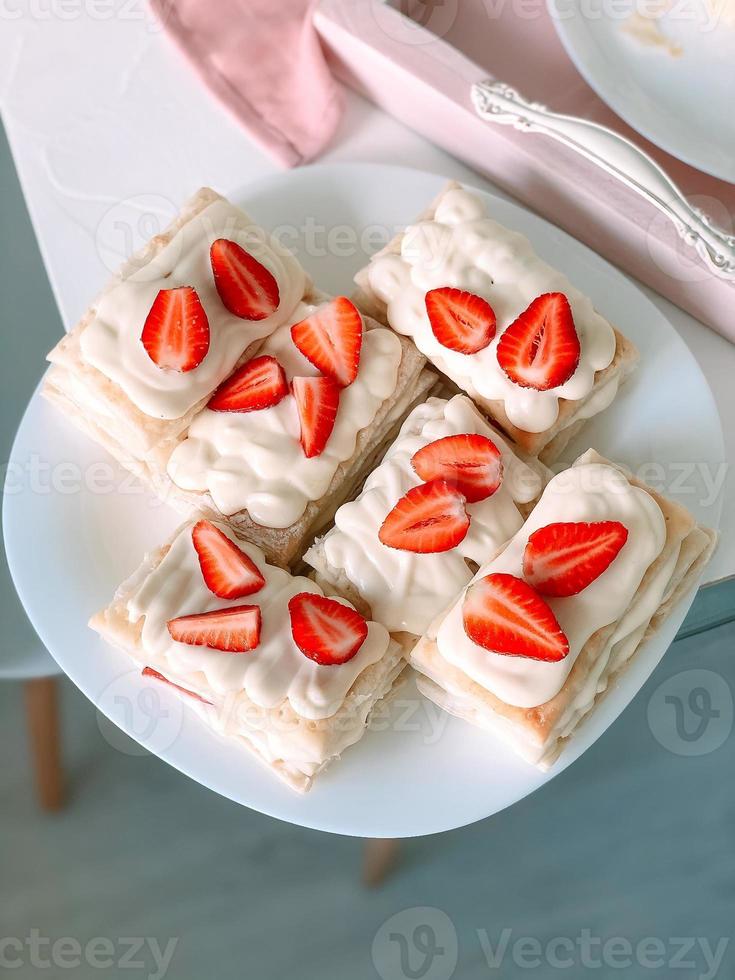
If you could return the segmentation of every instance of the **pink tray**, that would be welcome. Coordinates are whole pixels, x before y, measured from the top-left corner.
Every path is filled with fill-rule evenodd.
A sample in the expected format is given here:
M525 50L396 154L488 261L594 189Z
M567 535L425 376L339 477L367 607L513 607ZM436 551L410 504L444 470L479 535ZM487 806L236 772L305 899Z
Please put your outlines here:
M618 118L595 94L577 72L560 43L546 10L540 7L533 18L518 19L511 4L494 3L490 21L487 0L446 0L442 5L403 0L402 8L426 19L434 34L379 0L322 0L315 20L334 70L342 79L396 117L487 176L492 181L735 343L735 285L713 276L662 215L633 192L572 151L539 134L526 134L479 120L470 103L470 84L492 75L518 89L525 97L541 101L551 109L603 123L633 139L661 164L692 201L726 229L735 225L735 186L699 172L649 143Z

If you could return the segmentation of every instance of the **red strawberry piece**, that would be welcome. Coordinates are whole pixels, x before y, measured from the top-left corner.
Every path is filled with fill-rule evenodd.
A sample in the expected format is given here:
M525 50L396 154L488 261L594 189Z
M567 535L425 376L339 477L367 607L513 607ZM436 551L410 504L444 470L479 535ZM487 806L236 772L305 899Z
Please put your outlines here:
M179 617L168 622L168 631L174 640L190 645L201 646L232 653L244 653L254 649L259 645L261 626L261 612L259 607L254 605L241 605L210 612Z
M436 338L443 346L460 353L473 354L487 347L494 338L496 331L496 315L490 304L483 298L473 293L450 287L440 287L426 293L425 304L431 327Z
M580 593L604 572L615 559L628 538L628 529L619 521L601 521L589 523L560 522L548 525L537 530L530 535L524 552L523 567L525 577L541 594L557 597L571 596Z
M547 662L558 662L569 654L569 643L552 610L530 585L513 575L502 573L493 573L482 578L468 587L463 606L463 619L465 632L472 641L485 649L499 654L524 657Z
M368 627L364 618L353 609L338 601L305 591L294 596L288 603L293 639L300 651L308 658L323 666L344 664L356 655L368 635Z
M497 348L498 362L507 376L518 385L539 390L547 390L560 386L570 379L576 370L580 359L580 344L568 299L561 293L546 293L534 299L527 309L507 328L500 338Z
M217 527L208 520L200 520L192 530L192 541L198 556L203 578L208 589L220 598L232 600L256 593L266 585L263 575L251 558Z
M337 383L326 377L298 377L293 379L292 388L297 407L300 423L300 440L305 456L309 458L320 455L327 443L333 430L339 405L340 387Z
M184 694L204 704L211 705L212 703L195 692L189 690L171 681L152 667L148 666L142 669L142 676L146 677L150 677L166 684Z
M208 403L208 408L214 411L225 412L247 412L264 409L275 405L282 400L288 392L288 383L283 369L275 357L263 354L245 363L220 385Z
M236 242L226 239L218 239L211 246L210 257L214 280L217 291L226 309L235 316L252 321L262 320L270 316L278 309L280 298L278 283L270 271Z
M193 287L185 286L159 291L147 316L141 336L141 341L149 357L158 367L184 373L193 370L201 363L209 350L210 332L208 319L197 293Z
M501 453L492 440L480 434L459 434L440 439L427 445L415 453L411 461L414 470L424 480L443 479L456 487L469 503L477 502L489 497L497 491L501 484L503 472Z
M358 372L363 333L362 319L358 310L348 298L340 296L323 305L307 318L292 326L291 331L292 340L301 353L324 375L332 379L342 387L348 387L355 379Z
M379 531L379 539L385 546L416 553L433 553L451 550L463 540L471 523L465 508L465 497L453 486L444 480L437 479L413 488L404 495L386 517Z

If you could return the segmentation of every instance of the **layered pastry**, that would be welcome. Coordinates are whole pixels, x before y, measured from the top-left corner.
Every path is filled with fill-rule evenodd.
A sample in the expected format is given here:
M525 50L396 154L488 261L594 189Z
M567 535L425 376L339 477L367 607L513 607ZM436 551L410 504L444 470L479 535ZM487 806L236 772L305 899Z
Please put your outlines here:
M309 790L316 775L363 735L375 705L389 693L406 665L403 647L379 624L367 621L343 599L326 597L315 583L267 563L260 549L238 538L231 528L204 520L184 524L167 544L144 560L140 568L119 588L111 604L89 623L106 640L132 656L152 683L167 683L189 702L215 731L250 748L272 771L295 790Z
M184 511L196 507L216 519L225 518L276 561L287 565L347 497L352 495L413 404L422 399L437 379L424 369L425 360L410 342L362 315L346 297L329 298L316 291L293 256L224 199L206 189L195 195L172 226L125 266L78 325L50 354L51 365L43 393L164 499Z
M135 474L145 475L151 453L175 442L219 385L240 364L247 360L261 341L289 319L310 287L307 276L294 256L240 210L206 187L187 202L173 223L124 264L76 326L48 355L52 365L42 391L75 422Z
M319 530L329 524L338 506L356 492L413 405L424 399L438 379L424 368L425 360L407 340L361 315L349 299L318 296L313 292L259 348L257 353L218 388L206 407L199 411L175 447L166 446L151 460L150 479L160 496L181 508L195 507L215 519L226 518L239 533L260 546L271 560L289 565Z
M421 692L449 712L497 734L528 761L546 770L556 760L563 746L647 640L656 631L678 601L697 580L715 545L715 533L698 525L689 512L656 492L592 450L550 481L524 526L485 564L414 648L410 660L418 672Z
M506 228L488 216L483 199L454 183L448 185L418 222L401 233L358 274L355 300L362 309L414 341L421 352L452 382L463 391L523 449L547 462L553 461L588 419L608 406L637 360L636 348L594 309L592 302L561 273L542 260L524 236Z
M323 587L349 598L364 614L378 620L393 633L412 634L414 640L425 632L439 611L468 584L480 564L518 531L549 474L537 460L525 459L483 418L468 396L457 395L449 400L433 397L412 411L380 465L370 474L358 498L338 508L334 527L308 550L305 557Z

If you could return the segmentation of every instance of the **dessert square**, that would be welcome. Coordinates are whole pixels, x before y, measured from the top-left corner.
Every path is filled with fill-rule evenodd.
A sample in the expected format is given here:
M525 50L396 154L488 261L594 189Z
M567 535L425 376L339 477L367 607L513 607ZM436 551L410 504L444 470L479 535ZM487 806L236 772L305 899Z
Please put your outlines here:
M184 524L163 547L146 557L139 569L119 587L110 605L92 618L89 625L110 643L130 655L152 680L172 684L213 730L248 747L276 775L300 793L309 790L315 777L348 747L364 735L373 707L390 692L406 664L403 647L379 623L367 622L345 600L325 597L316 583L269 564L259 548L238 538L230 527L203 520Z
M636 347L595 310L590 300L564 276L541 259L524 236L500 225L488 215L484 200L457 184L451 182L422 216L373 257L356 278L355 302L366 312L412 340L432 364L463 391L525 451L551 463L590 418L608 406L637 360Z
M424 694L449 712L496 734L528 761L546 770L557 758L565 744L647 639L659 628L677 602L695 582L715 547L716 533L699 525L688 511L645 485L619 466L590 450L550 481L526 522L510 541L478 571L469 587L439 616L413 650L410 661L420 674L419 685Z
M319 584L348 598L361 612L379 621L393 633L410 633L414 640L424 633L440 611L468 584L479 565L517 532L551 474L537 460L524 457L487 422L467 396L457 395L450 399L434 397L413 409L379 466L370 474L360 495L337 510L334 527L308 550L303 560L315 570ZM449 532L460 539L446 550L441 550L453 540L424 541L421 532L390 544L384 543L382 529L401 503L441 481L448 485L437 497L437 508L421 510L422 501L415 502L417 523L437 525L442 517L449 518ZM472 486L456 485L462 475L474 481ZM419 551L411 549L427 547L435 550Z
M260 546L271 561L289 566L319 531L329 524L339 504L354 495L397 431L407 412L437 384L437 376L425 369L425 358L407 341L364 315L345 297L332 298L311 290L284 323L258 348L256 356L222 384L207 406L199 410L176 445L167 444L149 460L148 477L161 498L182 510L195 507L215 519L226 519L240 534Z
M134 473L143 475L150 453L176 440L224 379L251 354L259 342L287 320L309 289L308 277L294 256L241 211L211 189L203 188L188 201L172 224L123 265L73 330L52 351L43 393L80 427Z

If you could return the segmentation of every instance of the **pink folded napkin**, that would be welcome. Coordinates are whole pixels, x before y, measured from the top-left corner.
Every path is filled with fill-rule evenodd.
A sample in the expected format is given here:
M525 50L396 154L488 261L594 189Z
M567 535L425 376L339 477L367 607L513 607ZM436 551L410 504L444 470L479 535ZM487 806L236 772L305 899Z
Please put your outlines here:
M294 166L317 156L333 134L341 114L342 104L341 94L325 63L319 41L312 24L312 13L316 0L150 0L154 13L205 83L229 109L259 144L285 166Z

